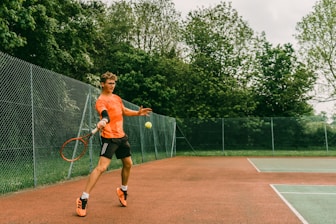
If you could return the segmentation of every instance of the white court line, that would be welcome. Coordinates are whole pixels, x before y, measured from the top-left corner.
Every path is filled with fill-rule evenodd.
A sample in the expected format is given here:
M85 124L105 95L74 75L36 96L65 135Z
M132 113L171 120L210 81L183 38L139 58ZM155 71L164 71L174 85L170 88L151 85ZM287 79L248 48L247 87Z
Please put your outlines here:
M302 184L296 183L298 184L290 184L291 186L295 185L293 186L298 186L303 187L301 186L308 187L317 187L315 186L322 187L336 187L336 185L332 184ZM289 186L289 184L275 184L273 185L282 186Z
M247 158L247 159L254 168L260 173L260 171L256 165L249 159L251 158Z
M285 194L291 194L306 195L336 195L336 193L330 193L314 192L306 192L308 193L300 192L280 192L278 193Z
M251 160L255 159L259 159L257 158L247 158L247 159L252 166L260 173L272 173L276 172L287 173L310 173L336 173L336 169L334 168L320 168L322 169L316 168L312 169L306 168L288 168L290 169L284 168L276 168L268 167L259 169L256 164ZM334 159L328 159L328 158L325 160L336 160ZM275 158L271 158L269 159L273 159ZM281 158L279 159L283 159L285 158ZM290 160L292 159L291 157ZM312 158L311 160L313 160Z
M335 173L336 171L336 169L311 169L293 168L288 169L284 168L280 169L274 168L276 169L270 168L267 170L265 170L261 172L268 173L276 172L287 173L320 173Z
M272 188L284 202L293 212L300 220L303 224L309 224L299 212L284 198L279 191L275 188L273 184L270 184L270 185Z

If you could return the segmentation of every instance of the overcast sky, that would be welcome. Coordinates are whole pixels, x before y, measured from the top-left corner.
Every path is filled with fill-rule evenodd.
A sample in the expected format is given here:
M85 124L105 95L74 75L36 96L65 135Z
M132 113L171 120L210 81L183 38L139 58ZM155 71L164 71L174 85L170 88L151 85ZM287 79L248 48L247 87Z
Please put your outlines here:
M295 33L295 25L306 15L313 10L313 7L318 0L171 0L174 2L176 10L182 13L182 16L186 16L189 11L204 7L206 8L213 7L222 2L231 2L233 8L237 10L239 15L243 17L243 20L247 21L251 28L258 33L265 31L267 40L274 45L287 43L291 43L295 46L297 41L292 37ZM108 4L118 0L101 0Z
M260 33L265 30L267 40L275 45L280 44L289 43L296 44L296 39L292 37L295 32L295 27L298 22L312 10L317 0L241 0L223 1L225 2L231 2L233 8L237 10L239 15L243 17L243 20L247 21L251 28L256 32ZM188 11L203 7L207 8L220 4L221 0L173 0L176 8L179 11L185 16Z

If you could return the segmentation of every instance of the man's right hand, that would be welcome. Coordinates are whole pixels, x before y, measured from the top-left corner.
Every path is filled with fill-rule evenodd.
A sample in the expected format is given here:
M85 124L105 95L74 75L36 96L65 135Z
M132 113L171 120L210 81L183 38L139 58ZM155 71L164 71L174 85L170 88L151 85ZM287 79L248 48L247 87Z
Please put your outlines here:
M104 128L106 125L108 121L108 120L104 118L97 123L97 128L100 129Z

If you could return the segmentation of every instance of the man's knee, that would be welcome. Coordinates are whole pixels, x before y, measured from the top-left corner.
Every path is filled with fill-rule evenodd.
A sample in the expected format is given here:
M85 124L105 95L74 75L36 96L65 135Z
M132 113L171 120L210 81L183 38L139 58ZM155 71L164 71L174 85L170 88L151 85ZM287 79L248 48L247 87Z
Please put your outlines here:
M102 165L98 165L95 169L100 173L104 173L107 169L107 167Z
M131 159L132 158L127 158L123 159L123 167L129 169L132 167L133 163Z
M97 172L102 173L106 171L111 161L112 160L105 157L100 157L100 159L96 168L95 168Z
M106 167L102 166L97 166L96 169L99 173L103 173L108 169Z

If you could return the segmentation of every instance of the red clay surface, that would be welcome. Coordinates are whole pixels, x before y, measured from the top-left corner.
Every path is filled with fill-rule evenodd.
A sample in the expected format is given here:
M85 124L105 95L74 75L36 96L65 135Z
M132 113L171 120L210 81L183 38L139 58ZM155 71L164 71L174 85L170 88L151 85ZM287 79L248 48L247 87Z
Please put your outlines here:
M69 223L74 224L79 223L102 224L109 223L144 224L170 223L179 224L212 224L217 223L238 224L265 224L282 223L294 224L302 223L272 189L269 184L323 184L336 185L336 174L324 173L320 174L314 173L258 173L245 157L177 157L133 166L129 184L128 207L120 207L115 191L120 183L120 170L115 170L104 174L98 182L90 196L88 207L88 213L86 217L77 217L75 211L75 199L81 194L86 182L86 178L37 189L12 194L0 197L0 223L7 224L32 223L30 224Z

